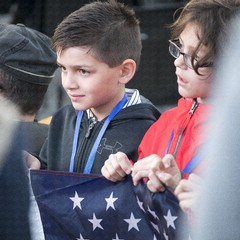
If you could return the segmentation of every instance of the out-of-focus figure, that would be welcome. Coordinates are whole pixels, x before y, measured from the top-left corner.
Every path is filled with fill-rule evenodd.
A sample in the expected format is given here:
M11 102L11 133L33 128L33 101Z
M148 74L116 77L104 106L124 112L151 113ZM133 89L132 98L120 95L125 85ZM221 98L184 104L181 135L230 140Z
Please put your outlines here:
M14 109L10 103L4 103L0 102L0 125L1 129L0 142L0 207L0 239L9 240L30 240L30 234L28 213L29 207L29 194L28 181L21 151L24 144L22 132L19 131L18 123L12 120L17 115Z
M209 167L204 180L204 187L202 191L202 198L199 206L198 213L199 218L196 224L195 235L193 239L198 240L226 239L231 240L240 238L240 230L239 226L240 218L240 210L239 206L240 198L240 190L239 186L240 178L240 166L239 161L240 157L240 110L239 106L240 100L240 86L239 82L240 78L239 60L240 52L240 14L230 28L230 38L229 42L222 43L224 49L221 55L217 71L215 77L214 99L215 109L213 112L211 121L212 125L211 132L211 137L206 145L208 152L208 160Z

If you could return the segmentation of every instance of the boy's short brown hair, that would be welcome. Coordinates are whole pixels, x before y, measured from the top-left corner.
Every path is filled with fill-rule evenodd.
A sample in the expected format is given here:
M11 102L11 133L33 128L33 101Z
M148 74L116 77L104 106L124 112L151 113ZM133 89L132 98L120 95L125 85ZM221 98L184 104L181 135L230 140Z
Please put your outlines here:
M114 0L110 0L102 2L98 1L87 4L69 15L61 22L55 30L52 40L53 40L53 46L58 52L70 47L86 47L90 49L90 53L94 55L96 58L112 67L118 66L126 59L132 59L139 65L142 46L139 22L135 15L134 11L125 5Z

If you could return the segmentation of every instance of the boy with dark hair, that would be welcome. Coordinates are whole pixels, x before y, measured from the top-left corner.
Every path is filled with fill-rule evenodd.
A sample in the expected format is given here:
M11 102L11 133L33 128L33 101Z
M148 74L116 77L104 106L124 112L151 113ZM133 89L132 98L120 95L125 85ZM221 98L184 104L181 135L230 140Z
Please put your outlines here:
M9 101L15 104L18 113L17 118L20 122L21 130L27 133L26 142L26 150L35 155L38 155L48 132L48 127L47 125L36 122L35 117L42 103L49 84L54 76L54 73L57 67L56 60L56 54L51 46L51 39L42 33L32 29L28 28L23 25L4 24L0 24L0 97L0 101Z
M140 33L139 22L136 18L134 11L125 5L113 0L103 2L97 1L86 5L72 13L61 22L56 29L53 38L53 45L57 53L57 62L62 71L62 84L73 104L64 107L53 116L50 127L49 135L42 149L39 157L43 167L52 170L101 174L101 168L109 155L120 150L126 153L131 160L136 161L138 157L137 148L145 132L158 118L160 114L153 105L139 94L138 90L125 89L125 86L133 77L139 64L142 46ZM38 161L29 156L29 162Z
M108 179L114 181L122 180L132 170L133 181L136 186L141 179L148 179L147 184L148 188L153 192L162 192L167 187L173 190L177 187L183 177L187 179L190 174L201 175L201 177L206 167L205 156L205 152L203 146L206 140L206 131L209 130L209 112L212 107L211 102L214 80L214 69L218 56L229 37L228 31L229 23L238 13L240 9L240 0L191 0L182 8L178 18L171 26L171 40L169 40L169 52L175 59L174 64L176 68L176 74L179 94L182 96L179 100L177 106L163 113L157 122L151 126L145 135L139 146L139 160L133 167L125 154L120 152L116 154L111 155L102 169L102 174ZM180 205L187 213L192 207L190 197L195 198L194 190L196 190L196 186L185 188L185 182L183 188L177 189L176 194L180 201ZM188 183L194 185L202 182L194 175L192 175Z

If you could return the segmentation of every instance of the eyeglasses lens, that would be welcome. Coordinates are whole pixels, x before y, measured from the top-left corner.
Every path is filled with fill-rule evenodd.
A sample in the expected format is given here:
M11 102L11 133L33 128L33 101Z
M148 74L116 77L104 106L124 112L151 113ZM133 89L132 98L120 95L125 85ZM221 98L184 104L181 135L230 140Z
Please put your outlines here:
M169 51L170 53L173 57L178 58L180 55L180 51L176 44L170 41L169 47Z
M191 56L187 54L182 53L181 51L179 47L178 47L176 43L175 43L170 40L169 41L169 51L171 55L175 58L177 58L182 54L183 56L184 61L185 65L186 65L190 68L192 69L191 58Z

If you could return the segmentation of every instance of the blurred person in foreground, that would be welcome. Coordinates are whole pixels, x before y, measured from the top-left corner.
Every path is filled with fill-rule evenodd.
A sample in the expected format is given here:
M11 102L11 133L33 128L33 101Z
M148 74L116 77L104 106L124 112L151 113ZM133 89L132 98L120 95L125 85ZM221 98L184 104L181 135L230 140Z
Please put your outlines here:
M18 115L14 107L10 102L6 103L0 102L0 125L1 129L0 142L0 207L0 239L9 240L30 240L30 235L29 220L28 216L29 212L29 192L28 181L25 166L22 155L22 149L24 145L24 138L17 122L13 120Z
M1 222L0 239L29 239L29 221L37 222L36 217L29 219L33 214L29 212L30 208L30 195L26 168L24 170L23 161L22 150L25 150L34 155L38 155L48 133L48 125L37 122L35 118L43 100L49 84L54 76L54 72L57 68L56 59L56 54L51 46L51 39L42 33L19 24L0 24L0 104L4 106L1 110L1 117L8 119L10 125L2 124L1 143L3 147L3 141L9 140L9 149L5 145L6 155L2 154L1 175L1 197L0 201L1 207L1 211L0 218ZM4 137L4 132L9 133L14 132L13 137ZM14 114L9 114L8 110L14 108ZM17 126L15 131L14 126Z
M38 155L48 133L48 125L37 122L36 115L41 106L49 84L54 76L54 72L57 68L55 51L51 48L51 39L44 34L21 24L0 24L0 101L3 102L8 101L13 103L18 111L15 120L20 122L21 131L26 132L26 143L25 150L34 155Z
M234 21L228 32L230 39L222 44L223 49L216 70L216 81L213 101L215 107L211 115L211 135L207 143L208 155L207 153L208 168L205 175L202 190L200 191L201 199L199 201L198 208L194 208L196 212L197 218L194 233L194 240L210 240L214 239L223 240L227 239L230 240L240 239L240 230L239 226L240 218L239 204L240 200L240 189L238 185L240 181L239 173L240 167L239 163L240 147L240 111L239 107L240 97L240 87L239 83L240 75L239 63L240 47L240 12Z

